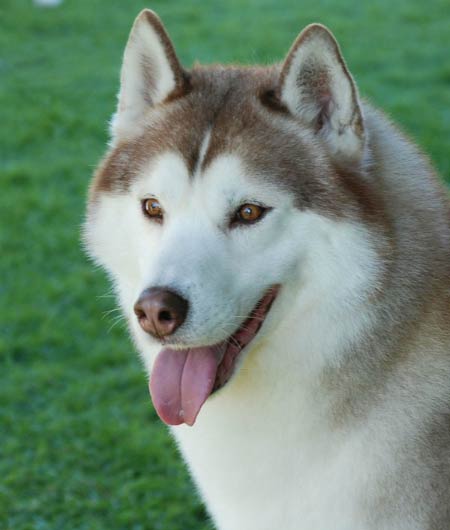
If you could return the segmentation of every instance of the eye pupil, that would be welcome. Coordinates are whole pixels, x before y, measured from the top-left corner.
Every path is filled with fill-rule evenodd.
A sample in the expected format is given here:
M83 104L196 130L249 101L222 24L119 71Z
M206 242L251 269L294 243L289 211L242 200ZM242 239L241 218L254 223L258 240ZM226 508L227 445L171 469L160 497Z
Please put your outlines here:
M146 216L154 220L161 221L163 217L163 211L161 206L159 202L155 199L145 199L142 204L143 204L143 210Z
M241 218L247 221L252 221L256 220L262 215L263 211L263 210L260 206L256 205L253 205L247 204L243 206L242 206L240 210L240 214Z
M232 226L242 224L240 225L251 224L257 222L265 213L269 208L266 208L257 204L245 203L239 207L236 211L231 223Z

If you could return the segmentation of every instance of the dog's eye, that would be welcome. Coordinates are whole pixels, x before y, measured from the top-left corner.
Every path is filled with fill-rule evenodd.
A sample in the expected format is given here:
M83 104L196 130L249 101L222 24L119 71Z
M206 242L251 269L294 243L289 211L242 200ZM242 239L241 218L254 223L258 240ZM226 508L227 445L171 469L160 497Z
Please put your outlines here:
M245 203L237 209L231 222L231 226L238 224L251 224L256 222L262 218L268 209L260 205L256 204L249 203Z
M161 205L157 199L153 198L149 198L142 201L142 208L145 215L153 220L158 221L156 222L161 222L163 218L163 210Z

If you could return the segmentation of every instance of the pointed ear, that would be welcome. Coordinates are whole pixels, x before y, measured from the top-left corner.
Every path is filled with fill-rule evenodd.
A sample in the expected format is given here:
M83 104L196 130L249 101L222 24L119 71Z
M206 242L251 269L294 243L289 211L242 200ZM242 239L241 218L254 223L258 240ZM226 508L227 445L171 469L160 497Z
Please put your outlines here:
M187 88L187 77L177 57L173 46L158 16L152 10L144 9L135 20L125 49L121 73L121 84L118 99L118 109L111 122L111 131L113 138L126 136L136 133L142 123L147 110L171 97L181 96Z
M365 140L363 118L356 86L340 52L339 46L331 32L321 24L312 24L303 30L292 46L282 67L279 90L280 98L293 115L310 124L318 135L322 136L327 143L333 157L343 162L353 162L362 160Z

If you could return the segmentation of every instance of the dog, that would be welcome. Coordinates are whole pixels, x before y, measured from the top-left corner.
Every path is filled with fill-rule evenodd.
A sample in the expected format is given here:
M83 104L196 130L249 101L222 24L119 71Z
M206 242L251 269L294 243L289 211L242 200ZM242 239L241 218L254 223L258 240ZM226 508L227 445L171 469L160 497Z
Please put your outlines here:
M362 99L331 31L317 23L303 29L282 63L271 66L195 66L189 70L182 67L163 24L154 12L144 9L135 20L124 54L117 110L111 122L111 143L92 180L83 235L88 254L109 273L133 338L148 371L151 396L158 415L170 428L217 529L227 530L442 530L450 528L450 208L449 195L425 156L380 112Z

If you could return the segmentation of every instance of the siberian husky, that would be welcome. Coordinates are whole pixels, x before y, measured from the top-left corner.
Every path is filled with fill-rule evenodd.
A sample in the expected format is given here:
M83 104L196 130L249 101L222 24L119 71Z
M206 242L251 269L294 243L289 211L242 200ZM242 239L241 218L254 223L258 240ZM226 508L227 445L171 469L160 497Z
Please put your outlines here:
M111 123L111 144L93 179L88 204L84 241L91 256L108 271L137 346L150 375L150 393L159 416L170 428L218 530L448 530L450 526L450 209L448 195L425 156L381 113L362 100L333 35L322 24L309 25L297 38L282 64L268 67L206 66L183 69L162 23L154 13L146 9L136 18L124 55L117 111Z

